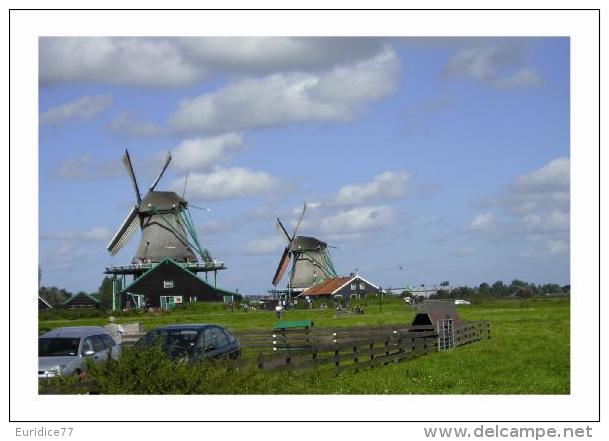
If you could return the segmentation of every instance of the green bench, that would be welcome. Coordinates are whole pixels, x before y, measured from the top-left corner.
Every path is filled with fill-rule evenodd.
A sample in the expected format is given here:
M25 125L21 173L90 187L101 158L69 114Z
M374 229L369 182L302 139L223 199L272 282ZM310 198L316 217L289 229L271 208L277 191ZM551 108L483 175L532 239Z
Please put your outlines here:
M313 327L314 323L310 320L290 321L280 320L273 327L273 341L272 339L273 350L298 350L310 346L310 341L309 330ZM290 334L289 330L304 330L305 334Z
M305 330L310 328L314 325L313 321L309 320L291 321L287 321L281 320L276 323L273 327L274 330L281 330L301 328L305 329Z

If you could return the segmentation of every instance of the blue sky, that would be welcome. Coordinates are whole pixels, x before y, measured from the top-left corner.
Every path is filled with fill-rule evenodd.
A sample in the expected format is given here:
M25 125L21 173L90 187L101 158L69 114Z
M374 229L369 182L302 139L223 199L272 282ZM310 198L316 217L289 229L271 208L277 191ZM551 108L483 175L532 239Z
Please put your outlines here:
M274 225L276 216L294 226L304 200L309 206L300 233L317 237L338 248L331 250L337 272L345 274L355 270L383 287L441 283L476 285L497 280L569 283L569 38L443 38L389 39L356 38L44 38L40 40L39 92L40 258L43 284L93 292L100 284L105 265L130 263L139 236L112 258L104 247L135 201L130 181L120 162L125 147L129 149L141 189L152 181L169 149L174 159L157 190L181 189L185 174L190 173L186 195L192 204L209 207L211 211L191 210L203 244L229 268L218 276L220 287L261 294L268 290L284 244Z

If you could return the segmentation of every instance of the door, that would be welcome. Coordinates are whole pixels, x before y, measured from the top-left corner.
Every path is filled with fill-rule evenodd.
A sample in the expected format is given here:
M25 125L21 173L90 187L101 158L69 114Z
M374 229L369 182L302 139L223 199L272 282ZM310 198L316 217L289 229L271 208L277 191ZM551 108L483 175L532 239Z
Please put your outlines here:
M176 304L174 296L160 296L160 308L167 311L175 308L175 304Z

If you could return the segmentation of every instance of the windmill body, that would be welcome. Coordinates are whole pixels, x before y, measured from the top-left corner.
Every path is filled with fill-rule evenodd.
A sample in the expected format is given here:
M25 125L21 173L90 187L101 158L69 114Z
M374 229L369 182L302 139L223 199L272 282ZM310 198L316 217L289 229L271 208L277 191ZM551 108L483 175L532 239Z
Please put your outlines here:
M174 192L166 191L156 191L155 189L171 160L169 153L161 171L142 199L128 152L123 156L123 162L131 179L136 197L136 203L131 210L107 246L107 249L113 257L128 243L138 229L142 230L140 242L129 265L106 267L105 274L113 274L113 309L123 308L127 305L143 307L160 307L185 301L220 301L227 296L236 296L233 293L216 288L217 271L226 269L223 263L212 258L208 250L201 245L185 199ZM213 272L214 279L213 287L207 283L209 272ZM132 284L125 283L125 276L133 276ZM196 275L200 272L205 273L205 282Z
M293 260L290 275L289 286L293 289L299 290L308 288L327 279L336 275L334 270L328 264L327 243L313 237L301 236L296 236L290 247L290 251Z
M187 201L174 192L151 191L142 199L138 210L142 235L132 263L158 263L166 258L170 258L179 262L194 262L198 260L188 241L189 235L182 219L182 214L187 205Z
M296 291L299 292L304 290L329 278L336 277L336 272L329 254L327 243L313 237L296 235L306 211L306 204L304 204L303 210L300 218L291 236L287 232L280 220L277 219L278 227L287 240L287 245L281 258L273 280L273 285L277 286L291 263L290 274L288 285L288 292Z

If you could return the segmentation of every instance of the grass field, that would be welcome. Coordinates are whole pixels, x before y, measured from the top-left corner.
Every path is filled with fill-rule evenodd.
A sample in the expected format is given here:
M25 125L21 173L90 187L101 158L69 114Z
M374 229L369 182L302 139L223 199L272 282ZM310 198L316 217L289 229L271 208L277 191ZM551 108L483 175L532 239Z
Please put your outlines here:
M206 379L185 393L272 394L294 393L301 394L568 394L570 390L570 370L569 297L536 299L486 299L469 306L457 307L463 320L490 320L492 339L458 348L449 352L434 353L408 361L354 373L347 372L336 375L329 369L320 368L308 371L268 372L249 370L238 371L223 367L205 370ZM175 311L163 316L120 317L118 322L143 321L145 330L171 323L216 323L233 330L268 329L277 321L274 312L227 312L219 305L199 304L195 309L188 311ZM336 318L332 310L305 310L286 313L286 320L312 319L317 327L328 327L409 323L414 313L396 300L381 305L369 303L364 315ZM54 320L40 321L39 326L41 330L70 325L102 325L107 322L103 317L77 320ZM160 393L153 389L143 393ZM175 387L165 383L166 388Z

